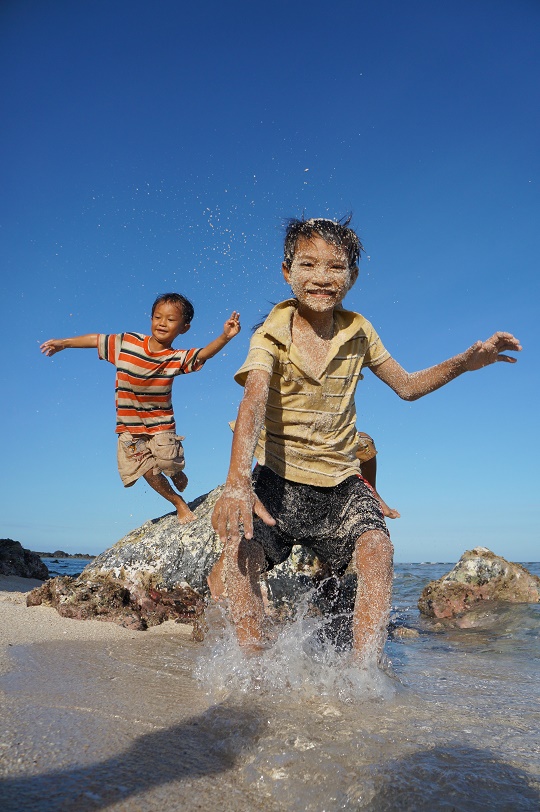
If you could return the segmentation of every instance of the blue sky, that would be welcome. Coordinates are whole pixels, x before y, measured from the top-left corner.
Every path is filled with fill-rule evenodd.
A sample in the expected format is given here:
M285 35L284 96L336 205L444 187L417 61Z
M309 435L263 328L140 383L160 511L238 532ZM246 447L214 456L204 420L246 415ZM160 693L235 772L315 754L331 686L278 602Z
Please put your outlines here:
M367 371L356 395L360 428L374 435L379 449L379 490L403 516L390 524L398 561L454 561L466 549L481 543L512 560L539 559L538 295L540 7L536 0L399 1L230 3L124 0L5 0L0 11L2 201L0 205L4 340L7 368L3 375L4 455L0 535L20 540L24 547L98 553L147 519L168 512L168 505L142 482L124 491L115 468L114 369L89 350L67 351L47 360L37 349L44 339L94 332L147 331L152 299L168 289L184 292L196 306L188 346L201 346L218 333L231 310L241 311L243 332L200 372L175 383L174 402L179 434L185 435L189 500L225 481L231 437L227 422L234 418L242 391L231 377L246 355L251 326L289 292L280 274L283 218L300 215L338 217L349 211L366 247L359 280L344 304L369 318L396 359L411 372L445 359L499 329L513 332L525 346L517 365L501 364L463 377L417 403L405 403Z

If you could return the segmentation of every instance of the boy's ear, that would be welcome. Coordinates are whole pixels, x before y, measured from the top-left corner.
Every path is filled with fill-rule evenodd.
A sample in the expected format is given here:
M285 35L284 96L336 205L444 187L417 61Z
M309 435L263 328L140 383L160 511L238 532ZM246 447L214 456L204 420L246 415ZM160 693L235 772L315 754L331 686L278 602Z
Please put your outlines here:
M351 272L351 280L349 286L349 290L351 289L357 280L359 274L359 270L358 265L355 264L352 269Z
M285 280L290 286L290 270L285 262L283 262L282 265L282 272Z
M191 323L186 323L188 324L184 324L183 328L181 329L179 334L184 334L190 329L191 325Z

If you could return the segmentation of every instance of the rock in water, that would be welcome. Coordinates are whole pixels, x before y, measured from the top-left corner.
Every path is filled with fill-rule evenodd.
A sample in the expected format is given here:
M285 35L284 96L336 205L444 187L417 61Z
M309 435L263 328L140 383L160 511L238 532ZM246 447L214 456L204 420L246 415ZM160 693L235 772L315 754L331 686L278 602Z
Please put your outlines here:
M64 616L80 619L93 618L113 621L133 629L143 629L170 619L194 624L194 636L200 639L204 629L204 607L209 593L206 578L221 552L223 545L211 525L212 512L224 486L219 487L188 504L197 517L196 521L180 525L175 512L152 520L129 533L112 547L92 560L77 578L64 577L52 579L30 593L27 598L27 605L48 604ZM267 612L277 619L292 616L298 601L325 576L325 569L314 554L298 545L288 560L274 570L265 578L264 591Z
M519 603L540 603L540 578L530 573L520 564L512 563L483 547L477 547L472 550L465 552L453 569L439 580L430 582L423 590L418 603L419 610L425 616L439 618L452 618L460 615L477 606L481 601L493 601Z
M194 637L201 637L204 624L204 595L207 591L206 576L221 552L221 544L211 525L211 515L216 501L222 490L222 485L210 493L202 496L190 503L190 508L196 513L197 520L184 525L179 524L176 512L147 522L137 529L129 533L111 548L93 559L77 578L63 577L52 579L28 594L27 601L28 606L44 604L53 606L63 616L79 619L91 618L112 621L132 629L142 630L170 619L194 624Z
M23 548L20 542L9 539L0 539L0 575L13 576L43 580L47 579L49 575L48 567L41 560L38 554Z
M211 526L211 517L215 504L223 489L222 485L188 504L197 517L196 521L181 525L178 521L176 512L149 521L129 533L112 547L95 558L84 570L81 577L90 578L110 573L130 587L143 585L146 589L149 584L160 589L173 589L186 582L194 590L204 595L207 591L206 577L223 549L219 538Z
M193 624L193 637L201 640L205 631L204 611L209 591L206 578L221 553L222 543L210 524L212 512L224 486L219 487L188 504L198 519L185 525L178 524L176 512L151 520L129 533L112 547L92 560L76 579L66 576L53 578L27 595L27 606L43 604L53 606L62 616L78 619L91 618L115 622L131 629L142 630L170 619ZM356 589L356 576L351 569L341 581L329 576L328 569L311 550L296 544L290 557L262 578L263 597L267 614L277 621L293 617L300 605L303 611L335 617L325 626L327 635L337 645L347 647L350 643L352 628L349 616L352 611Z

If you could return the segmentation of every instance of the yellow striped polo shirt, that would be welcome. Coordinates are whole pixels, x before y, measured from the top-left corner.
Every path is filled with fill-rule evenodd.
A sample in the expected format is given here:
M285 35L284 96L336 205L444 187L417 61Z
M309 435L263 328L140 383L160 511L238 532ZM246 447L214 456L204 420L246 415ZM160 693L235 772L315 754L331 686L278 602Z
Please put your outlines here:
M235 376L235 380L243 386L250 371L258 369L268 371L271 375L265 422L266 433L265 464L279 475L291 481L325 487L335 486L350 476L359 473L360 463L355 454L357 450L355 392L363 366L374 367L391 358L371 324L359 314L339 308L334 311L335 328L325 368L318 379L306 369L298 350L292 342L291 325L297 301L290 299L275 306L264 323L253 335L247 359Z

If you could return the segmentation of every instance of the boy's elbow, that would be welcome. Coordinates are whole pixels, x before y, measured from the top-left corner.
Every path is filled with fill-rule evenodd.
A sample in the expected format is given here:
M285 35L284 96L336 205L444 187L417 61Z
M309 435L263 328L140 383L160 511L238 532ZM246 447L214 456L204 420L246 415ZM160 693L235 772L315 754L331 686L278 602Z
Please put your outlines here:
M414 374L408 374L399 384L395 389L395 390L399 397L405 401L410 402L417 400L425 393L421 388Z
M421 394L410 390L406 390L402 392L398 392L400 398L408 402L412 402L418 400L421 396Z
M401 385L397 385L392 387L393 391L397 394L399 398L407 402L415 400L419 396L414 393L411 387L404 383Z
M410 402L416 400L424 394L419 390L418 381L414 373L408 373L391 359L381 365L381 370L376 373L381 380L391 388L400 399ZM385 367L390 364L390 369Z

